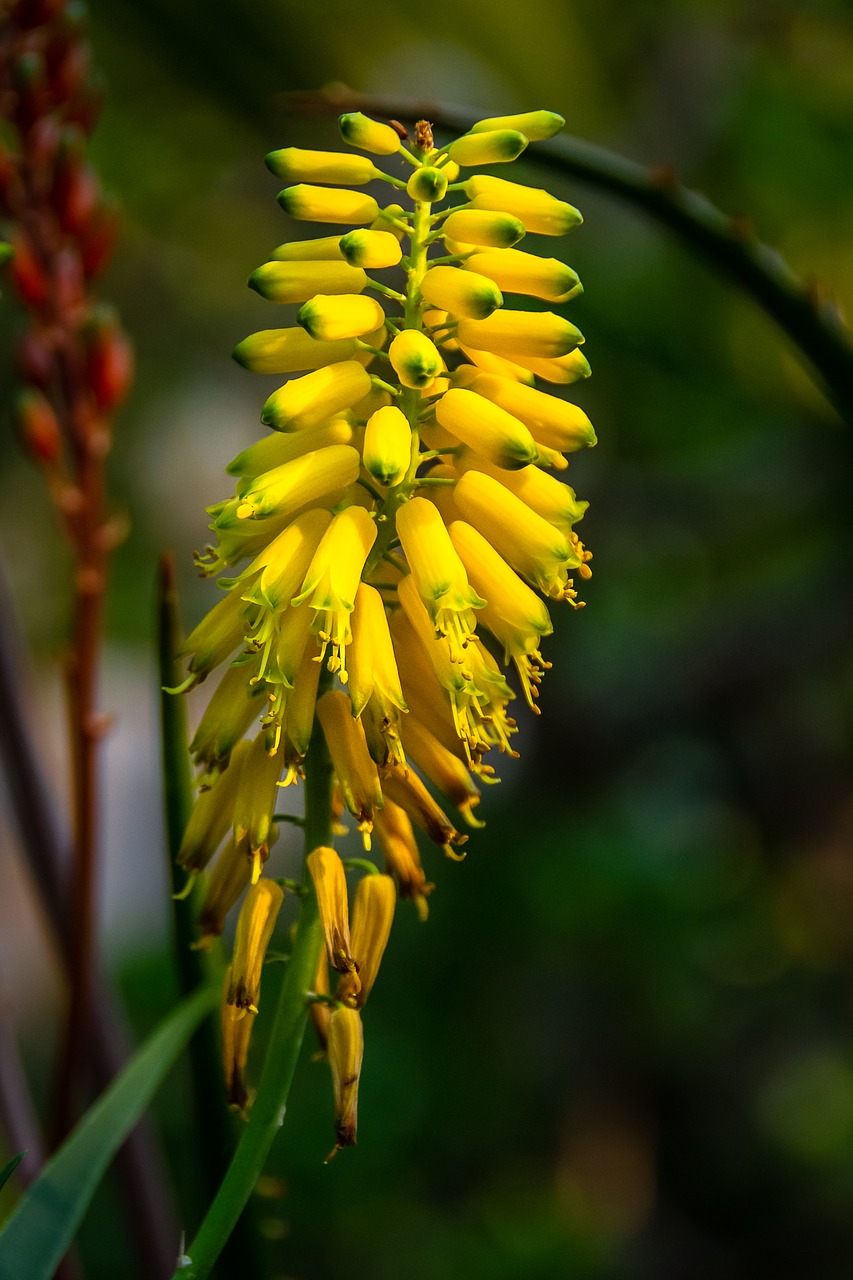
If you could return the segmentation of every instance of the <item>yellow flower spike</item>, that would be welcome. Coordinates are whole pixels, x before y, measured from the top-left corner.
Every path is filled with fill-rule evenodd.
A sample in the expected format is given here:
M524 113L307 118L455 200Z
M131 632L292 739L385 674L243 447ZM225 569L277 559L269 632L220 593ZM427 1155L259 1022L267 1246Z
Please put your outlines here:
M426 301L436 307L460 316L472 319L484 319L504 303L502 294L494 282L473 272L463 272L456 267L439 265L428 270L421 284L421 292Z
M363 568L376 537L376 524L364 507L354 506L337 513L325 533L308 568L299 593L292 602L295 606L305 601L316 612L313 627L321 642L320 662L324 659L327 646L332 645L332 654L328 663L329 670L338 672L343 683L347 678L345 650L351 639L350 619Z
M316 893L318 909L324 937L327 960L330 967L341 974L358 972L351 946L346 879L343 865L337 852L329 846L319 846L308 855L306 862Z
M518 131L511 129L499 129L495 130L473 132L456 139L447 149L452 161L464 167L470 167L511 161L515 159L524 151L528 144L528 138Z
M341 1149L356 1145L357 1127L358 1088L363 1059L364 1040L360 1012L347 1006L339 1006L332 1011L329 1023L327 1053L332 1075L336 1144L326 1159L326 1164Z
M346 806L356 819L366 850L370 849L374 811L382 809L383 799L377 768L370 756L361 722L353 717L349 698L342 692L332 690L318 699L316 709Z
M587 415L577 406L565 400L511 380L485 374L481 374L465 381L471 392L476 393L525 423L535 440L549 448L562 452L571 452L596 445L595 431Z
M353 615L352 631L353 635L349 664L348 691L354 717L359 718L371 699L376 699L383 719L392 727L399 722L399 713L408 711L402 691L384 604L380 593L374 588L362 582L358 588Z
M176 859L179 865L191 873L201 871L208 864L225 837L232 823L235 802L241 786L243 765L249 753L250 744L245 740L238 743L232 751L230 762L209 789L200 792L189 818Z
M470 587L462 564L452 545L445 525L437 508L428 498L414 497L397 512L396 528L419 595L426 607L437 634L447 637L451 659L457 662L464 661L463 651L476 625L473 610L482 607L483 601Z
M360 1009L366 1001L374 984L390 933L396 904L396 889L391 875L367 874L359 881L355 892L351 917L351 932L352 950L359 967L357 984L353 982L352 974L343 975L338 982L336 997L345 1004Z
M304 302L318 294L328 295L361 293L367 283L365 272L359 267L351 266L347 261L329 261L267 262L253 271L248 280L249 287L267 300L281 304Z
M305 428L296 433L274 433L263 438L239 454L226 468L227 473L238 477L253 478L306 454L334 445L347 445L353 441L353 428L345 415L337 414L328 421L312 428Z
M376 269L389 268L397 265L403 256L398 238L386 231L358 229L345 234L340 241L340 250L346 260L353 268Z
M410 198L416 202L432 203L440 201L445 196L448 186L448 177L446 171L442 169L428 166L423 166L414 170L407 183L406 190Z
M397 485L406 475L411 460L412 434L408 421L400 409L392 405L379 408L368 419L364 437L363 457L364 465L373 478L384 487Z
M331 236L286 242L276 248L271 255L272 260L285 262L308 261L326 261L343 260L344 256L340 246L341 234L336 234Z
M484 320L460 319L457 337L462 345L487 350L514 360L526 355L538 358L552 358L565 355L583 342L583 336L574 325L552 312L526 312L500 309Z
M234 807L233 825L235 839L239 843L245 840L247 844L247 854L252 870L251 878L253 885L258 881L263 863L268 859L273 826L272 822L277 796L277 786L284 764L282 747L270 753L266 734L262 731L252 741L246 754Z
M517 217L523 224L527 232L556 236L563 235L582 223L582 216L576 208L558 199L542 189L528 187L502 179L484 175L476 175L465 182L465 189L470 199L474 210L491 211L501 211Z
M204 771L204 781L211 785L218 773L227 767L233 749L253 722L263 714L265 703L263 682L255 679L253 673L257 672L259 662L255 661L233 664L226 669L202 716L189 748L196 762Z
M233 1010L227 1002L227 995L230 988L232 970L230 966L225 972L221 1010L221 1024L224 1072L228 1107L245 1115L249 1102L249 1096L246 1083L246 1071L249 1045L255 1014L238 1019L233 1018Z
M460 811L467 824L472 827L481 827L485 824L473 816L473 809L480 801L481 793L475 784L467 767L455 754L450 751L414 716L407 716L401 726L403 744L407 755L438 791Z
M554 598L574 599L567 572L579 568L581 561L564 536L497 481L479 471L471 470L462 475L455 488L455 502L465 520L473 525L509 564L544 594Z
M453 388L444 395L436 406L437 421L464 443L500 467L511 469L518 469L536 461L538 457L537 445L528 428L508 411L473 391L462 388Z
M300 184L287 188L278 194L278 202L287 214L298 220L322 223L361 224L372 223L379 216L379 207L375 199L360 192L328 188L306 184Z
M469 131L473 134L507 129L520 131L530 142L549 139L561 130L565 125L565 119L559 114L544 110L518 114L488 118L476 123Z
M427 898L434 888L433 884L427 882L422 866L416 840L408 814L398 805L386 798L383 810L375 815L375 829L385 860L386 871L394 876L397 881L400 897L410 899L414 902L420 920L425 921L429 913Z
M325 341L361 337L374 331L384 324L385 314L379 302L372 298L357 295L328 295L318 294L302 306L297 314L297 322L315 339Z
M469 524L459 521L450 526L450 536L471 578L488 599L482 614L482 621L504 648L506 661L512 660L517 668L526 700L534 711L538 711L534 704L542 670L547 668L539 650L540 639L554 631L546 606L517 575L487 541Z
M422 829L434 843L441 847L447 856L459 862L466 855L456 852L455 846L460 846L467 842L468 837L457 830L434 800L413 770L392 764L385 767L382 772L382 787L390 799L404 809L414 823Z
M578 499L573 488L534 466L527 467L515 472L508 472L471 455L467 455L457 459L457 467L460 473L470 469L482 471L496 479L524 502L530 508L567 536L575 523L581 520L589 504Z
M284 374L320 368L326 365L349 359L357 351L355 339L351 338L337 341L321 342L314 339L299 326L292 328L262 330L250 335L239 343L232 353L234 359L249 371L267 374Z
M187 689L204 680L209 673L234 653L235 649L243 643L248 627L247 615L249 610L238 594L230 593L218 602L192 631L185 641L179 653L178 657L189 657Z
M282 888L274 881L264 877L252 886L247 894L238 917L231 971L231 979L226 999L236 1019L244 1016L245 1012L257 1013L261 984L262 969L266 953L284 897Z
M318 426L362 400L373 389L370 376L360 361L351 360L329 365L286 383L268 398L262 410L261 421L279 431L292 432Z
M227 916L249 884L251 877L251 866L245 849L237 844L232 837L220 853L206 882L204 898L199 916L200 939L193 945L200 950L210 950L213 939L222 935Z
M235 521L275 515L295 515L300 508L316 501L329 493L355 482L360 471L360 460L357 450L347 445L335 445L306 454L255 478L242 493L232 517L218 517L214 527L227 527Z
M303 182L361 186L376 178L379 172L373 162L365 157L343 153L300 149L294 146L270 152L265 158L266 165L275 176L288 183Z
M492 248L508 248L519 242L526 233L524 223L512 214L494 210L487 211L465 208L450 213L442 224L442 233L447 244L447 237L454 241L473 246L482 246Z
M430 387L444 366L442 358L434 343L422 332L412 329L405 329L392 339L388 353L393 368L403 386L413 389L425 389Z
M567 385L590 376L591 370L588 362L582 351L578 349L556 359L539 359L531 357L522 357L523 365L534 375L554 384Z
M375 121L360 112L343 114L339 119L339 128L343 139L351 145L378 155L393 155L400 150L401 140L396 131L389 125Z
M516 249L502 249L474 253L461 264L465 271L477 273L491 280L503 291L531 296L561 305L582 293L582 287L575 272L565 264L554 258L547 259Z

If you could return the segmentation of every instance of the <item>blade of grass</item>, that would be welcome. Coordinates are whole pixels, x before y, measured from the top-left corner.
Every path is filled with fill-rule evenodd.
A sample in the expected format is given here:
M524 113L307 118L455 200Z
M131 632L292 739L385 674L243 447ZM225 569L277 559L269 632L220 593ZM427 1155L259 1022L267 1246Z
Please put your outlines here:
M27 1151L21 1151L9 1160L0 1172L0 1191L4 1186L24 1158Z

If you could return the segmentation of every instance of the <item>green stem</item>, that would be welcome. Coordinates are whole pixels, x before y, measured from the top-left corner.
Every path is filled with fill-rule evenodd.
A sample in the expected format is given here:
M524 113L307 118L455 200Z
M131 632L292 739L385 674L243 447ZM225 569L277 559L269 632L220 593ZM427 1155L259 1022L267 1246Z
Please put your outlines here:
M267 1048L264 1068L247 1124L218 1193L173 1280L202 1280L207 1277L240 1217L261 1172L274 1139L284 1120L287 1100L301 1046L308 1012L306 992L312 990L322 943L322 931L314 891L303 895L296 935L280 991L278 1007ZM305 851L332 843L332 768L322 731L316 720L306 763ZM306 874L305 887L311 884Z

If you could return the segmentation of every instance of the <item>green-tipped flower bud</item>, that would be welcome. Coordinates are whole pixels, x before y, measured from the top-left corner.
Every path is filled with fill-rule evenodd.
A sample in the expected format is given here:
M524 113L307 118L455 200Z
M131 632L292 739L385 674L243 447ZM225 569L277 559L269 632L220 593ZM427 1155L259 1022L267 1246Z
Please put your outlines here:
M386 231L359 229L349 232L340 239L340 249L345 259L351 266L369 269L380 269L397 265L401 261L402 252L399 241L396 236Z
M503 299L500 291L493 281L474 272L462 271L456 266L436 266L427 271L421 286L423 297L428 303L447 312L473 319L484 319L503 304Z
M396 336L390 345L388 353L392 365L400 381L403 385L412 389L424 389L429 387L443 368L442 357L433 342L418 330L405 330Z
M584 221L579 211L567 203L559 200L542 189L533 188L485 175L475 175L465 183L465 190L471 199L473 210L505 211L519 218L528 232L549 235L563 235Z
M365 432L363 454L364 465L371 475L383 486L392 486L398 484L406 474L410 462L412 436L409 424L404 414L395 406L385 406L374 412L368 420Z
M351 145L378 155L391 155L400 150L401 139L391 126L375 121L360 112L343 114L338 121L342 138Z
M457 388L447 391L436 406L436 416L439 423L474 451L483 455L498 466L509 469L517 469L535 462L539 455L533 436L524 424L510 413L471 390Z
M299 184L288 188L279 193L278 200L285 212L296 219L325 223L345 223L360 224L371 223L378 217L379 207L374 198L355 191L330 189L306 184Z
M407 193L413 201L431 203L441 200L446 193L448 185L448 177L444 170L428 166L424 166L414 170L407 184Z
M489 351L513 359L517 356L531 356L541 359L560 357L571 351L583 342L583 336L574 325L551 312L530 312L499 310L483 321L460 319L457 337L462 345Z
M313 338L325 341L359 337L373 332L384 324L385 314L380 304L374 299L357 295L330 296L318 294L302 306L297 314L297 321Z
M339 361L348 359L356 353L355 339L325 342L316 341L300 327L264 330L249 335L239 343L232 354L237 363L250 371L267 374L283 374L319 368Z
M476 272L487 277L505 291L539 298L554 303L565 303L582 292L582 287L576 274L571 268L554 258L546 259L515 249L505 249L472 254L463 264L465 270Z
M331 236L318 238L287 242L277 247L271 254L272 259L278 261L317 261L342 260L343 256L340 246L340 236L336 234Z
M543 110L512 115L485 119L472 126L470 133L481 133L496 130L515 130L523 134L529 142L547 139L559 132L565 126L565 119L557 113Z
M257 269L249 276L248 285L266 299L278 303L304 302L318 294L358 294L364 289L367 281L364 271L343 261L293 262L270 261Z
M319 425L338 413L348 409L370 392L372 383L369 374L358 361L347 361L330 365L288 382L269 397L264 406L261 416L262 422L280 431L295 431Z
M527 146L528 140L522 133L508 129L468 134L454 141L447 149L452 161L460 165L469 167L511 161L517 158Z
M509 248L522 239L525 233L525 225L520 219L508 213L490 211L482 212L478 209L463 209L451 213L443 223L442 230L444 237L467 244L495 248Z
M289 183L300 182L312 182L361 186L374 179L378 172L374 164L365 157L342 153L308 150L291 147L270 152L265 158L265 163L275 176Z

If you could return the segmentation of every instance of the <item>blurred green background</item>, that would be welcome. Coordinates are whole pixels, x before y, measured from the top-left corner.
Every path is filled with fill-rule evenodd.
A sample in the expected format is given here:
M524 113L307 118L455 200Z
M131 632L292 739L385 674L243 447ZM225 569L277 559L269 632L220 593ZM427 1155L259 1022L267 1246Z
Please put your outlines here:
M324 1167L332 1123L327 1069L304 1058L259 1216L271 1276L285 1278L675 1280L849 1277L853 1262L853 808L851 789L851 439L770 322L651 221L586 187L549 186L582 208L587 223L559 248L587 288L568 313L584 332L594 376L576 395L599 428L599 448L572 460L571 482L592 505L580 531L596 556L585 611L559 616L538 720L521 713L521 757L485 795L467 860L459 866L423 850L435 888L426 926L403 904L367 1017L359 1147ZM192 575L190 551L205 540L204 506L229 492L222 468L252 438L269 381L241 371L228 355L245 333L276 323L271 306L244 288L247 275L290 233L262 155L280 145L337 146L334 120L288 117L280 93L340 81L367 93L451 102L489 115L546 106L567 116L569 131L649 164L665 164L731 214L745 214L803 277L816 277L844 306L853 298L853 17L843 0L621 3L616 0L439 0L428 6L283 0L100 0L91 7L95 56L110 89L93 156L127 211L124 235L101 294L116 303L137 347L138 383L119 424L109 476L115 503L132 521L111 582L104 706L118 718L107 756L105 945L145 1027L171 998L163 979L166 897L157 788L156 685L151 644L154 561L163 547L177 553L187 621L196 622L215 595ZM39 729L61 793L63 741L55 665L67 621L67 565L39 479L19 458L9 419L2 421L0 541L38 667ZM0 949L7 981L23 970L22 1032L35 1036L54 997L24 935ZM114 1242L96 1221L88 1234L114 1276ZM172 1151L185 1147L180 1106L163 1114ZM543 170L519 162L512 177L544 184ZM193 1180L191 1151L179 1166L182 1190ZM16 323L4 298L3 334Z

